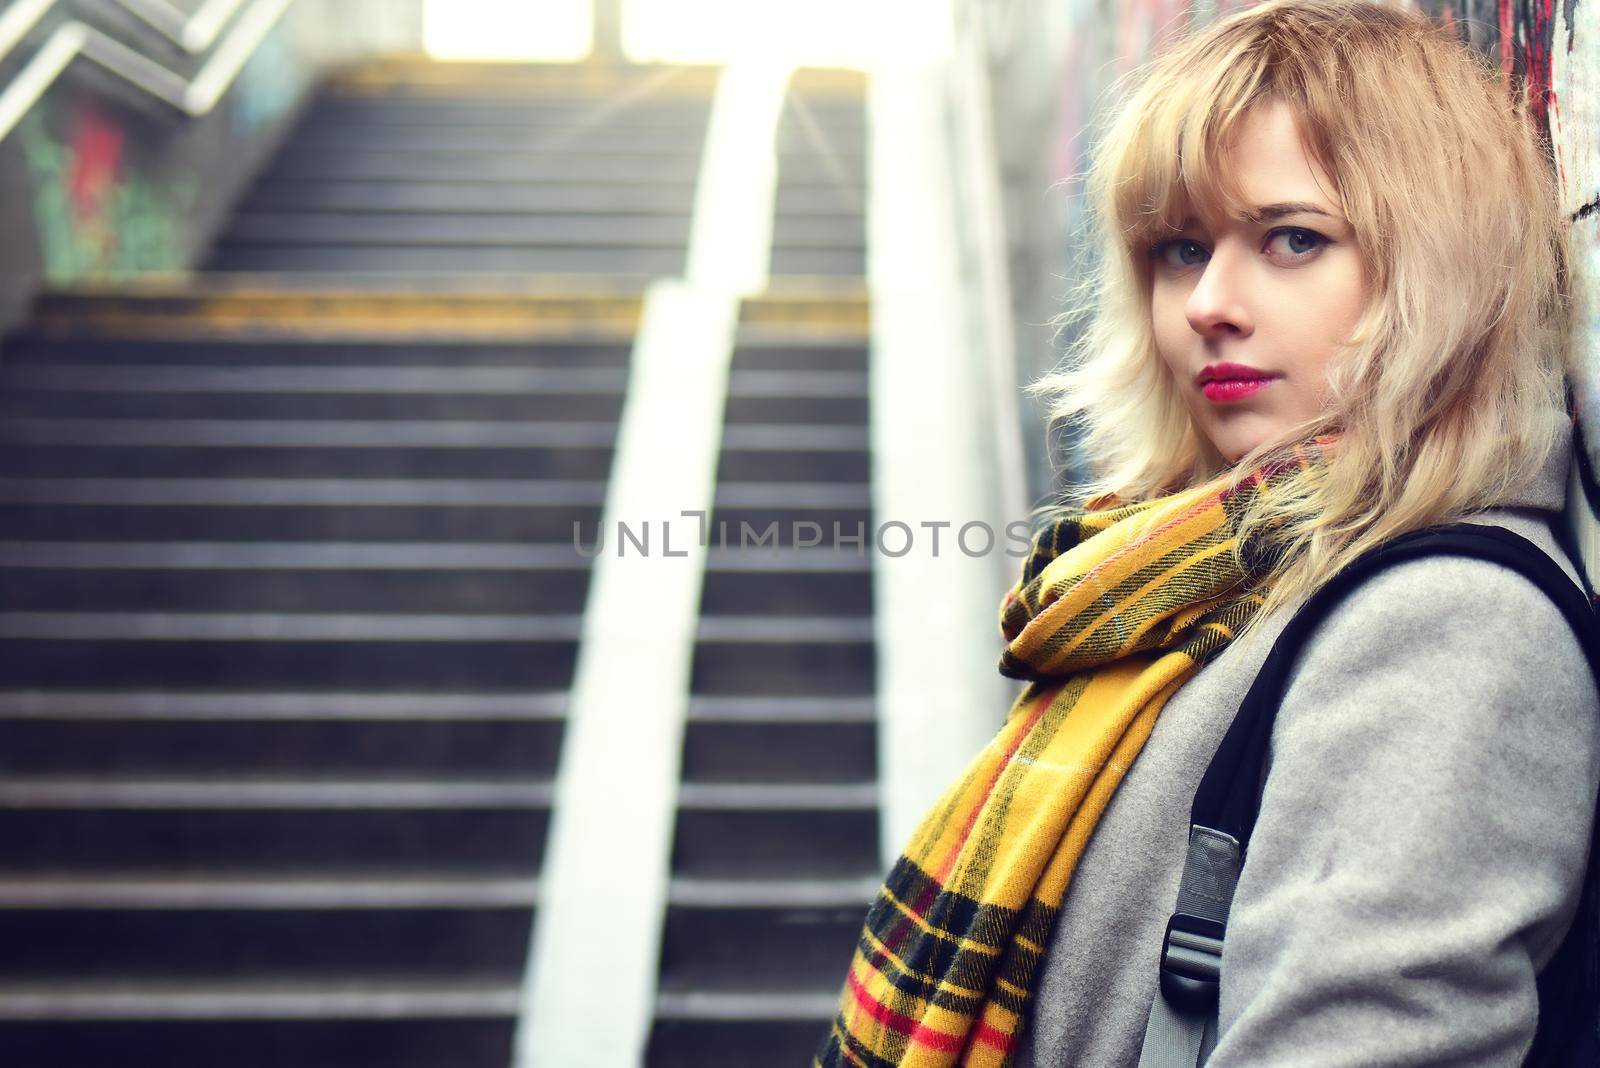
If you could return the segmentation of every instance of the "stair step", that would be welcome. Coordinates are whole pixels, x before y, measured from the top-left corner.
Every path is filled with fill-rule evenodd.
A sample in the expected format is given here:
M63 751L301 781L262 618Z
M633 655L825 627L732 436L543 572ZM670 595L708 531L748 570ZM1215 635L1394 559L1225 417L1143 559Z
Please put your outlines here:
M414 149L343 145L336 153L295 144L274 159L259 181L263 186L282 181L331 180L433 182L467 181L565 184L583 180L608 187L642 184L691 184L698 179L701 165L700 145L694 141L677 152L636 151L629 145L615 142L605 147L567 145L532 150L501 146L483 149ZM863 186L866 179L865 156L858 151L820 156L801 143L780 159L779 180L793 186L848 184Z
M690 226L689 216L611 212L603 214L452 213L434 212L369 212L249 209L236 214L222 239L230 247L324 246L381 247L444 245L463 247L536 247L636 249L657 248L686 249ZM864 230L860 219L847 215L786 219L774 225L773 242L785 248L838 249L864 246Z
M696 879L679 877L671 880L662 953L661 986L668 994L721 992L738 993L775 984L802 998L835 989L843 976L867 909L881 884L876 877L823 879Z
M863 276L867 273L864 248L807 249L774 245L769 273L779 276Z
M832 481L840 483L867 483L871 477L871 458L866 451L853 452L827 448L786 450L726 448L719 455L718 476L723 483L774 483Z
M310 247L263 248L249 245L239 246L224 242L218 245L204 265L206 271L299 272L303 271L376 273L507 272L613 274L639 274L657 276L679 276L685 271L686 251L682 248L596 248L574 247L528 248L491 248L462 245L406 246L390 248ZM794 266L784 273L830 273L819 268L840 260L839 254L831 252L802 252L793 255ZM812 265L818 270L801 270Z
M353 503L270 503L257 507L241 502L144 504L131 494L105 504L73 503L0 504L0 525L20 536L33 538L104 539L146 539L166 536L203 539L406 540L431 536L443 542L522 539L531 542L574 541L573 529L592 533L599 520L599 506L553 503L477 505L440 501L385 505Z
M489 694L275 693L0 690L0 770L17 774L80 776L103 774L158 776L215 775L418 776L516 775L542 780L555 774L568 696L565 691Z
M786 548L823 544L845 556L857 553L855 548L842 539L860 536L867 551L871 551L873 534L866 503L854 504L841 492L831 500L825 495L808 492L816 484L790 483L803 491L794 503L769 499L774 495L766 492L744 496L737 492L749 488L765 491L780 489L783 483L725 484L718 490L716 506L708 520L708 542L718 546L758 548L773 545ZM834 489L866 488L864 484L845 484Z
M387 179L280 178L252 189L241 207L254 211L461 212L556 214L648 213L669 217L687 217L694 207L693 182L606 186L587 182L523 184L475 181L420 181L407 176ZM775 208L780 217L862 218L862 204L855 195L845 196L833 185L781 186L775 194Z
M631 249L649 248L686 249L689 236L689 217L612 213L588 215L465 214L417 213L375 215L338 212L273 212L251 210L235 213L223 238L228 245L265 247L299 245L363 247L422 246L437 244L490 247L542 246Z
M622 392L568 393L376 392L369 393L299 392L168 392L114 389L41 390L0 388L0 420L32 417L63 418L189 420L219 419L327 420L552 422L564 419L615 423L620 415ZM770 418L782 418L785 411L808 421L837 418L842 422L858 420L866 402L813 401L761 398L755 410Z
M231 422L266 419L433 420L467 423L490 420L616 424L625 387L625 372L619 368L375 367L216 367L125 365L98 368L92 376L76 366L19 365L0 369L0 415L9 421L74 417L109 421L146 419L177 420L227 419Z
M249 906L110 907L87 905L0 909L0 937L5 937L7 952L0 960L0 982L41 982L101 979L130 985L144 982L248 976L256 980L369 981L387 978L517 981L524 971L533 913L528 901L512 905L443 908L412 905L369 907L297 905L261 908Z
M51 479L103 478L210 479L330 478L341 479L447 479L480 477L487 472L515 480L604 480L609 474L614 440L598 443L503 445L473 442L421 444L364 442L352 425L330 420L307 421L302 425L326 427L325 433L287 429L278 441L263 433L252 442L242 430L230 444L226 434L187 433L169 421L169 441L156 444L163 435L157 419L149 432L122 433L115 428L35 432L26 443L0 433L0 477ZM777 465L796 471L796 478L821 464L814 452ZM561 438L562 432L509 434L504 437ZM77 433L91 442L47 441L48 437L65 438ZM348 433L348 444L331 440ZM126 440L142 436L150 443ZM474 424L488 429L497 423Z
M868 347L860 343L811 344L794 342L757 345L744 340L737 346L733 355L730 373L730 383L747 373L796 372L807 376L824 373L853 373L861 376L861 381L867 382Z
M627 382L623 368L543 366L510 367L394 366L259 366L196 367L181 365L127 365L98 368L91 375L76 366L24 365L0 367L0 388L68 392L186 393L264 395L324 394L343 397L377 394L430 396L439 393L534 396L552 394L567 396L623 392ZM852 395L865 389L859 376L821 373L773 373L743 372L738 376L752 392L768 393L809 390L815 395Z
M879 788L875 782L839 784L712 783L685 782L680 785L678 800L680 809L713 812L736 811L791 811L846 812L876 806ZM4 796L5 783L0 783L0 797Z
M322 420L11 419L0 425L0 442L16 445L91 445L141 447L179 446L184 447L369 448L382 446L448 448L591 448L611 446L617 431L611 422L561 422L509 423L501 421L389 420L374 421ZM860 448L850 432L841 428L781 428L789 433L762 433L763 428L746 428L736 437L741 448L782 448L785 436L812 450Z
M144 541L154 539L199 540L414 541L425 538L443 542L506 542L575 544L575 532L593 533L605 494L604 482L572 480L288 479L0 479L0 525L17 538Z
M685 783L680 787L673 847L673 871L684 878L771 878L862 877L876 873L878 804L876 783L821 784Z
M538 153L573 151L581 155L625 151L637 156L696 156L703 150L704 121L688 129L640 121L629 121L625 111L616 120L597 125L545 123L511 126L464 120L454 124L368 121L313 114L296 128L292 137L297 150L310 154L348 150L422 154L495 152ZM804 146L798 139L791 138L791 145Z
M550 423L425 421L283 420L61 420L16 420L0 425L0 469L5 479L92 480L200 480L343 479L405 481L480 477L488 472L526 487L531 483L601 482L609 473L616 431L609 423ZM811 449L787 462L799 474L823 464L828 452Z
M669 883L668 907L701 910L720 909L755 910L818 908L847 908L862 911L870 904L880 885L877 877L821 879L719 879L674 877Z
M0 478L0 503L164 505L313 505L321 507L403 505L407 507L462 506L479 508L577 505L599 506L604 500L605 482L597 480L569 479L500 479L478 480L432 479L235 479L91 478L53 480ZM757 494L736 495L742 500L756 500ZM841 492L839 500L851 499Z
M454 722L460 720L551 721L564 717L569 694L564 690L534 691L519 693L476 693L246 692L224 691L208 692L56 690L0 690L0 718L56 720L126 718L132 720L184 719L230 723L252 720L283 720L368 722L393 720ZM700 699L696 704L707 709L702 715L716 715L715 699Z
M807 1065L828 1034L829 1024L838 1007L838 993L806 994L788 990L744 991L663 991L656 1000L656 1017L644 1060L645 1068L748 1068L752 1065Z
M589 560L568 545L177 542L0 542L0 601L14 610L127 611L381 612L582 613L587 595Z
M628 152L602 153L442 153L423 155L354 149L332 154L302 153L292 146L274 159L259 180L266 185L282 180L352 180L385 181L401 175L407 182L473 181L524 184L586 182L608 187L633 185L692 184L698 179L701 163L696 153L670 157L642 156Z
M681 991L665 992L657 997L657 1018L670 1021L796 1021L807 1023L831 1018L838 1006L837 997L831 994L796 995L787 991L745 991L739 992L697 992Z
M125 1064L183 1068L283 1068L436 1068L440 1065L501 1065L510 1063L519 992L516 982L471 980L415 982L389 981L278 983L214 979L203 982L128 985L84 982L0 987L0 1044L12 1064L34 1066Z
M864 695L874 692L875 653L871 618L852 617L767 617L740 615L701 617L693 660L691 690L698 694L771 694Z
M163 1020L308 1020L437 1018L514 1016L520 1001L517 985L500 982L453 982L269 983L238 980L230 982L140 984L137 988L119 984L81 982L0 986L0 1020L29 1021L45 1019L158 1021Z
M535 615L388 615L345 613L161 613L157 612L89 613L55 612L0 612L0 637L12 639L191 641L205 640L251 642L337 641L342 642L427 641L446 643L483 642L559 642L577 639L581 629L581 619L571 614ZM757 633L793 633L797 640L827 640L828 620L809 628L791 620L765 620L766 627ZM710 629L712 636L740 633L735 625ZM764 639L783 641L782 636Z
M872 609L872 582L867 555L852 549L826 546L820 549L718 548L713 540L710 554L715 557L739 554L774 557L770 567L735 570L722 561L708 566L701 597L701 612L719 615L750 615L791 614L799 616L870 616ZM780 558L785 555L814 554L825 558L822 566L800 566ZM715 538L717 528L708 526L708 538ZM5 575L0 572L0 597L5 585Z
M24 329L6 339L5 362L14 371L21 365L45 365L63 376L73 373L69 365L179 365L186 369L199 366L253 372L292 368L330 376L342 369L382 371L401 366L414 367L420 372L443 367L460 370L471 381L470 374L478 369L519 372L553 369L583 370L598 369L626 370L631 350L626 343L578 341L512 344L466 340L447 342L380 341L348 342L295 342L242 338L225 340L181 338L140 340L131 338L62 339Z
M689 700L688 723L766 724L770 723L871 724L875 723L875 705L872 697L838 698L821 698L809 696L754 696L746 695L724 696L693 695ZM5 708L4 695L0 693L0 710Z
M553 792L549 781L522 779L444 781L439 779L391 779L355 780L270 778L256 779L214 775L181 779L57 777L34 776L0 779L0 807L8 809L66 809L91 807L138 810L327 810L342 809L378 811L400 809L454 810L504 807L546 808Z
M399 779L247 778L214 774L210 777L166 778L11 777L0 781L0 832L8 844L3 867L8 874L171 873L239 874L335 872L440 875L465 872L531 875L539 869L548 821L551 785L539 779Z
M523 130L545 126L567 128L600 118L608 125L672 129L696 136L705 129L709 116L709 98L674 101L633 101L624 109L603 99L553 98L532 95L441 98L421 92L391 92L381 96L326 95L309 104L305 121L353 124L443 125L452 128L479 126Z
M757 722L701 721L691 717L685 728L683 774L696 782L856 782L873 779L877 773L876 725L871 721L819 722ZM0 727L0 739L7 733Z
M0 678L19 688L83 685L85 663L93 663L93 681L102 687L280 689L376 689L442 691L470 687L494 689L554 688L570 685L580 621L576 616L441 615L298 613L84 613L4 612L0 622Z
M601 125L534 121L515 126L465 117L456 123L385 121L312 113L293 133L295 148L310 153L347 150L403 152L423 154L488 152L545 153L569 151L584 154L625 151L637 156L700 154L703 148L705 122L678 127L647 119L635 119L625 110ZM790 125L776 143L780 156L816 152L810 132ZM862 155L864 139L854 145L856 156Z
M106 873L89 877L53 874L0 877L0 910L283 910L293 912L298 910L469 909L532 908L537 900L538 880L497 876L478 878L403 874L380 877L347 876L334 878L318 874L289 875L269 872L257 875L209 876L203 873ZM829 884L819 884L822 893Z

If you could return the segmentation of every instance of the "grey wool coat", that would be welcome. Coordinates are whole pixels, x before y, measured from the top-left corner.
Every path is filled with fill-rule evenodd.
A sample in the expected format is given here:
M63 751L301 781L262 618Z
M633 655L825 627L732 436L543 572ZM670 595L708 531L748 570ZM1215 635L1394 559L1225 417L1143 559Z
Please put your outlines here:
M1532 1043L1537 1013L1535 979L1571 923L1583 878L1600 771L1600 701L1578 641L1554 604L1522 575L1489 561L1432 556L1395 565L1359 586L1313 633L1298 658L1276 721L1259 816L1232 906L1221 967L1218 1041L1209 1068L1317 1068L1428 1065L1516 1067ZM1136 1065L1157 982L1160 947L1180 882L1193 791L1289 612L1264 619L1255 641L1231 644L1174 694L1104 813L1075 874L1044 954L1017 1068L1122 1068ZM1534 541L1577 579L1541 516L1563 505L1570 444L1565 434L1536 485L1472 520L1501 525Z

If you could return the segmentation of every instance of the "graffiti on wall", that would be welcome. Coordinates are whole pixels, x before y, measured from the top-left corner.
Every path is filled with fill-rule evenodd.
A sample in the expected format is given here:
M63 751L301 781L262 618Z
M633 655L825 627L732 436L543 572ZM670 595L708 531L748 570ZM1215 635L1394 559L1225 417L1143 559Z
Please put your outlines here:
M128 160L129 137L121 125L90 97L69 98L59 110L44 105L34 109L17 130L31 179L34 211L46 280L57 282L84 276L181 269L186 255L181 226L195 199L195 182L188 176L157 183L141 176Z

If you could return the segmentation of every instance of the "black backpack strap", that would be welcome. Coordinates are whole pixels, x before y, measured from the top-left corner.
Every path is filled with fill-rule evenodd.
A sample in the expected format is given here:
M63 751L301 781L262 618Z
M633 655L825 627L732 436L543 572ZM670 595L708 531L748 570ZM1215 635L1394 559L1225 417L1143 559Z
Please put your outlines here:
M1176 909L1169 920L1160 962L1160 994L1153 1004L1140 1068L1190 1068L1205 1061L1214 1043L1222 945L1232 896L1256 820L1271 732L1297 655L1314 628L1361 582L1390 566L1427 555L1452 554L1490 560L1520 572L1546 592L1578 635L1596 683L1600 686L1600 628L1586 584L1582 590L1538 545L1503 527L1461 522L1405 533L1359 556L1312 594L1280 633L1201 781L1194 798L1187 855Z
M1380 571L1404 561L1437 554L1462 555L1486 559L1514 569L1535 583L1556 603L1580 640L1592 673L1600 685L1600 643L1596 639L1596 617L1587 594L1544 551L1524 537L1502 527L1473 523L1457 523L1404 533L1358 558L1315 592L1281 632L1197 789L1191 812L1191 823L1226 831L1246 847L1255 822L1271 731L1297 654L1314 628L1360 583Z

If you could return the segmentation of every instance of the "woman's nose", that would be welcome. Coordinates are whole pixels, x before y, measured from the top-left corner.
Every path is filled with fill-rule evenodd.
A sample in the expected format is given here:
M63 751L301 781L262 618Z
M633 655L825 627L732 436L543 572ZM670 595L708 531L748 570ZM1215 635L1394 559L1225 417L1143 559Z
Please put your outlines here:
M1209 258L1186 303L1186 316L1191 326L1197 333L1207 337L1222 335L1248 335L1253 328L1248 309L1248 283L1244 251L1219 245Z

